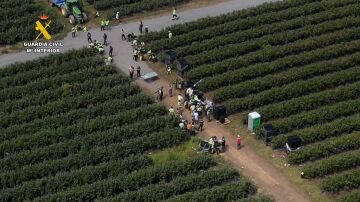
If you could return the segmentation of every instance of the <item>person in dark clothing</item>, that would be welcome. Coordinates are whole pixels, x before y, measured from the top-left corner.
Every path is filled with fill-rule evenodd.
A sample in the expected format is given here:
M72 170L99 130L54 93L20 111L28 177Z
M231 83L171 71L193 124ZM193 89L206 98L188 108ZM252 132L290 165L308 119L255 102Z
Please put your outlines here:
M145 26L145 33L148 33L149 31L148 26Z
M109 55L111 58L113 55L113 48L114 47L110 46Z
M143 24L141 20L139 27L139 32L142 33L143 31Z
M132 65L129 69L130 77L132 81L134 77L134 68Z
M126 38L124 30L122 28L122 39L123 41L127 39Z
M159 91L159 100L162 101L163 95L163 87L161 87Z
M200 119L199 122L199 131L202 131L203 129L204 123L203 119Z
M137 66L137 77L139 78L141 75L141 67L139 66Z
M225 152L226 145L226 141L224 136L223 135L221 143L222 151L223 152Z
M92 43L91 33L89 32L88 31L87 36L88 43Z
M103 38L104 42L103 45L107 46L107 35L108 34L104 33Z

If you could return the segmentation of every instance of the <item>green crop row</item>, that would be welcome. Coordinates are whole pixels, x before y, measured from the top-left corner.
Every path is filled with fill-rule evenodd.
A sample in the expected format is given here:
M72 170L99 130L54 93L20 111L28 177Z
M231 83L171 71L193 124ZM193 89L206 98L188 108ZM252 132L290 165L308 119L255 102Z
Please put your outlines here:
M292 68L317 62L331 59L353 53L359 51L360 40L350 42L331 45L324 48L320 48L315 50L299 53L301 54L287 56L283 57L271 62L259 63L245 67L232 71L228 71L224 73L209 77L205 78L198 86L199 90L215 89L219 87L224 86L254 78L282 71L285 71ZM186 76L191 80L196 80L204 77L201 77L201 74L190 74Z
M90 79L107 76L116 73L114 70L105 66L97 66L102 63L91 63L89 59L88 69L83 69L67 74L51 78L39 80L34 81L23 86L16 86L4 89L0 91L0 98L1 96L0 102L7 100L15 99L19 99L27 95L36 94L44 90L52 90L57 88L65 83L80 83Z
M171 30L173 34L178 35L194 30L199 29L203 29L207 28L226 23L240 19L257 16L265 13L276 12L290 8L305 5L303 4L320 1L321 0L286 0L281 2L271 3L265 3L256 7L241 10L226 14L220 15L219 16L202 18L193 22L189 22L182 24L173 25L167 28L157 32L151 32L141 36L140 40L145 42L149 42L161 39L167 37L167 30Z
M8 76L0 79L0 89L9 88L7 87L14 86L19 86L27 84L27 83L35 80L44 79L49 77L56 76L69 73L86 67L82 66L76 65L71 65L73 63L72 61L76 60L80 62L82 61L86 64L85 60L92 60L97 61L97 59L91 58L85 58L81 57L79 58L71 58L70 62L63 61L62 65L57 65L53 64L50 66L41 66L44 68L40 69L35 68L32 70L27 71L23 72L20 72L14 75ZM10 66L12 67L7 67L10 68L17 67L15 66ZM65 64L69 64L69 65L65 65Z
M18 74L24 73L28 71L38 70L38 71L43 68L47 67L51 68L51 66L58 65L67 61L70 61L77 58L85 58L91 56L95 56L96 52L92 51L91 49L85 48L84 49L74 50L70 50L64 53L60 54L52 54L48 56L33 60L20 63L16 63L9 65L4 68L0 69L0 80L3 79L7 79L7 77L14 76Z
M85 120L79 122L73 125L67 127L63 127L56 129L41 131L32 136L43 136L50 132L57 134L61 136L71 136L69 137L84 135L93 132L107 129L112 128L115 121L119 124L128 124L136 121L141 120L152 117L157 114L164 114L164 107L157 105L149 105L144 107L126 111L121 113L110 116L102 116L95 119ZM37 163L45 159L51 158L53 157L46 152L51 152L40 148L37 152L33 151L26 151L10 156L4 158L0 160L2 167L0 168L0 172L8 170L15 169L28 164L32 164ZM68 155L68 152L60 152L55 149L51 151L55 156L63 157Z
M360 150L356 150L354 151L348 152L340 154L335 155L315 162L311 164L305 165L302 169L304 174L303 175L304 178L310 178L323 177L323 176L339 172L350 169L355 167L360 166Z
M156 184L162 182L167 182L178 177L183 176L209 168L215 164L215 160L210 157L204 156L198 157L183 161L172 161L165 164L152 167L142 170L136 171L127 175L123 175L113 178L96 182L92 184L81 186L51 195L46 195L43 197L35 199L35 201L54 201L58 200L62 201L66 201L74 199L83 201L94 200L101 197L110 197L115 194L119 194L126 191L130 191L139 189L147 185Z
M243 179L243 180L230 183L205 189L195 192L186 193L182 195L171 198L165 201L189 202L190 201L204 202L213 201L231 201L244 198L247 198L256 193L257 189L250 181Z
M30 200L37 197L58 192L59 191L63 191L73 187L75 187L93 183L97 181L121 175L145 168L152 165L152 159L146 156L131 156L124 159L119 160L111 161L94 166L86 166L81 168L77 170L72 170L68 172L57 173L55 176L46 177L37 180L24 183L14 188L4 189L0 191L0 195L4 195L4 198L9 198L12 196L19 196L15 199L22 200Z
M76 99L71 100L72 102L65 103L64 100L60 100L46 104L47 105L29 107L22 110L13 112L14 113L4 115L0 121L0 127L5 128L10 126L33 121L37 119L51 118L53 116L60 114L63 116L71 110L72 111L78 110L80 113L85 111L80 110L84 110L96 107L91 105L89 106L81 104L88 102L81 99L82 98L88 98L85 96L80 97L71 97ZM125 98L129 96L133 95L139 92L137 87L133 88L131 86L127 86L127 87L124 91L117 95L119 99L120 98ZM111 106L111 102L115 102L116 98L113 98L113 100L104 100L105 102L99 105L107 104L110 108L115 106ZM144 105L151 102L145 100L142 95L141 100L144 100ZM101 90L111 92L111 88L104 88ZM90 109L88 113L94 113ZM98 103L93 103L94 105L98 105ZM81 108L75 108L76 105ZM147 99L150 100L150 98Z
M1 141L2 141L14 138L20 136L32 133L37 133L40 129L44 129L44 126L47 126L48 130L50 128L56 128L62 125L63 123L65 127L65 125L74 124L72 121L78 122L80 121L75 118L76 119L67 119L66 117L67 115L71 115L73 117L80 117L81 114L77 114L75 110L71 112L71 111L67 114L61 114L54 116L41 119L34 120L33 122L21 124L22 125L16 125L9 127L5 129L0 129L1 133L2 131L2 136L0 137ZM128 88L128 92L121 93L125 96L129 96L138 93L138 87L134 86L132 87L134 88ZM105 82L108 81L108 83L113 84L117 84L107 80L104 80ZM83 109L82 112L83 110L86 114L86 110ZM48 125L43 125L46 124Z
M303 144L307 144L312 143L326 139L332 137L336 137L346 133L350 133L354 131L360 131L360 113L351 116L334 120L334 121L323 124L314 125L314 126L295 131L291 133L287 134L282 134L272 138L272 147L275 148L283 147L285 145L288 136L297 136L301 138Z
M288 100L264 106L256 109L256 111L260 113L262 122L266 122L273 119L286 117L300 112L302 111L311 110L324 105L328 105L349 99L354 99L360 97L360 81L355 83L346 85L338 87L334 89L327 90L320 92L311 94ZM244 113L242 120L244 124L247 124L247 118L248 113Z
M333 192L338 192L345 189L350 189L359 188L360 186L360 169L358 168L354 170L353 170L343 173L334 176L330 176L324 179L321 183L321 188L323 191L330 192L335 193Z
M307 127L317 124L326 123L337 118L342 117L348 116L353 114L360 113L360 99L355 99L353 100L348 100L336 103L332 105L325 106L309 111L307 111L284 118L272 121L272 124L276 131L280 134Z
M256 195L258 196L253 196L243 199L236 200L235 202L273 202L274 200L267 196L260 194Z
M76 123L102 116L108 116L116 114L124 113L128 110L135 111L131 109L133 109L145 106L146 104L150 104L152 101L148 96L141 94L129 97L125 99L120 99L110 100L106 102L87 109L79 110L74 110L67 114L48 118L49 119L40 119L34 127L39 131L44 128L44 125L48 127L46 129L50 128L55 129L55 128L64 127L76 124ZM0 150L1 152L0 157L4 157L6 152L7 157L18 151L37 148L35 147L39 145L45 146L45 141L43 136L38 139L39 136L30 134L28 135L24 135L17 138L8 140L0 143ZM51 143L55 143L53 138Z
M93 80L88 80L82 83L65 84L54 90L47 90L43 91L38 94L28 95L20 99L16 100L8 100L4 102L0 102L0 113L11 113L14 111L24 109L28 107L39 105L41 106L53 101L57 101L60 102L70 100L77 99L78 96L93 96L88 99L90 103L94 103L97 100L95 95L101 96L106 96L107 91L105 87L113 87L117 86L118 90L116 91L124 91L121 89L125 87L129 88L126 84L130 81L128 79L119 77L118 75L114 75L109 77L103 77L97 78Z
M144 120L131 124L125 126L117 127L121 124L114 124L114 127L102 132L98 132L94 134L89 134L88 139L83 142L83 146L84 145L92 146L95 141L97 145L106 146L106 143L114 141L119 141L118 138L131 138L132 136L137 137L143 134L152 133L156 131L162 131L164 128L173 126L173 120L167 116L162 117L157 117L146 120ZM0 187L12 187L21 183L49 175L53 175L60 171L68 171L72 166L69 168L67 167L65 162L74 163L74 169L82 168L80 166L85 166L87 163L81 159L80 163L77 163L77 158L68 158L64 160L49 161L51 162L35 165L31 165L23 167L17 170L10 171L0 174L0 180L1 184ZM59 135L53 133L49 133L37 144L33 142L28 143L38 147L43 144L47 144L56 143L65 138L72 138L70 137L63 137ZM77 140L81 138L81 136L77 136ZM97 138L99 136L103 137L101 139ZM34 138L35 141L40 140Z
M320 62L299 68L291 69L287 71L276 74L270 74L266 76L257 78L250 80L234 85L228 87L224 87L217 90L213 98L213 100L220 102L224 100L230 99L236 97L244 97L250 94L254 94L273 87L277 86L281 86L298 80L307 79L316 76L350 68L351 67L360 64L360 53L349 56L337 58L329 61Z
M360 70L357 66L349 69L333 73L320 76L314 77L310 79L306 80L297 81L287 85L270 89L254 95L250 95L244 98L238 98L229 100L224 103L229 113L233 113L237 111L256 108L265 105L289 99L296 97L305 95L313 92L317 92L321 91L338 86L357 81L360 79Z
M199 174L191 174L187 176L178 178L168 183L164 183L155 185L151 185L135 191L130 192L126 192L116 197L110 199L106 199L103 201L150 201L148 202L164 200L175 195L179 195L187 192L191 192L218 185L220 185L225 182L235 179L238 175L237 171L233 169L222 169L216 170L209 171Z
M343 135L339 137L334 137L317 143L311 144L301 148L302 149L292 152L288 156L288 162L291 164L298 164L303 163L307 161L313 161L322 158L326 157L342 152L350 150L359 149L360 147L360 133L356 132L348 135Z
M252 42L248 43L248 42L226 45L212 50L185 57L190 66L194 67L205 64L218 62L230 58L242 56L243 62L238 65L244 65L244 66L262 61L270 61L280 57L309 50L330 45L342 41L348 41L354 39L358 39L359 35L355 33L359 32L360 28L354 27L350 27L352 28L331 32L333 33L324 34L320 32L318 37L317 35L310 37L299 35L300 39L295 36L286 34L279 38L275 44L257 44ZM257 49L258 51L250 52ZM269 54L269 49L272 49ZM276 34L274 38L278 37Z
M272 61L285 56L299 54L299 53L331 45L354 40L360 38L358 33L357 33L360 28L354 28L342 30L331 33L296 41L292 43L289 43L282 46L271 46L269 45L258 51L251 52L241 57L237 57L226 59L225 58L234 56L233 53L226 52L221 56L214 57L218 62L211 64L205 64L191 69L186 73L189 75L193 74L200 75L203 77L221 73L231 70L242 68L255 63L266 62ZM189 62L189 64L201 64L203 59L199 59L194 58L194 60ZM225 51L222 49L216 49L210 52L209 55L218 54L220 50ZM220 60L225 59L222 61Z
M288 62L286 68L293 67L288 63L296 61L291 60L287 60L295 57L291 55L289 56L282 57L270 63L266 63L267 68L263 68L262 67L263 71L252 71L247 75L242 74L251 68L255 68L258 66L265 66L264 63L260 64L256 64L245 68L241 68L237 70L225 72L225 73L204 79L198 86L202 91L207 91L215 89L223 86L230 85L237 83L241 81L242 82L247 79L257 77L263 75L263 72L267 73L271 73L276 72L280 70L284 70L285 68L283 65L285 60ZM329 30L334 30L340 27L348 27L340 23L338 24L332 21L327 22L333 26L325 26ZM308 31L311 33L314 33L314 30L300 29L303 31L298 31L299 34L303 34ZM314 56L303 60L303 64L309 63L306 61L311 61ZM299 58L302 55L308 54L308 52L304 52L299 54L295 59ZM344 21L350 24L355 21ZM276 40L274 35L269 38ZM286 37L281 37L281 39L286 39ZM320 49L313 51L322 51ZM359 23L359 19L355 22ZM189 75L191 79L193 75ZM344 18L347 19L349 18Z
M21 41L33 41L38 33L34 28L34 23L39 17L41 15L48 12L39 1L33 0L28 0L20 1L21 3L17 0L2 0L4 7L0 7L1 11L2 18L0 21L0 46L11 45ZM63 30L64 26L60 21L55 20L48 29L47 31L51 34L55 34ZM50 12L50 18L55 19L55 15Z
M326 5L323 4L329 1L324 1L322 2L317 2L294 8L274 13L268 13L261 15L259 15L254 18L249 18L241 19L216 26L200 30L195 30L179 36L175 35L173 38L156 41L150 43L148 48L157 53L158 50L171 49L182 46L189 45L196 41L201 41L212 38L217 36L224 35L235 32L239 32L259 26L283 21L284 20L290 20L297 17L306 15L310 15L319 12L327 10ZM343 2L335 6L343 6L349 4L354 4L354 0L350 0L347 2ZM338 12L337 10L332 12Z
M328 9L347 5L348 4L352 4L352 2L346 2L338 4L330 3L321 4L321 2L311 0L309 1L288 1L278 2L275 4L264 4L255 8L252 8L214 17L209 17L181 25L174 25L158 32L152 32L141 37L142 41L153 43L160 43L155 46L159 49L164 49L172 47L172 45L168 46L164 43L167 40L163 40L167 35L167 30L171 30L175 37L179 35L183 37L185 44L190 42L184 38L185 35L189 37L191 41L197 41L193 39L203 39L210 38L213 36L217 36L221 34L229 33L249 28L250 26L260 25L293 18L301 11L308 14L319 12ZM199 35L205 35L206 38L198 36ZM210 34L211 31L215 31L215 33ZM180 42L178 45L183 46ZM273 20L266 18L274 18ZM248 21L242 20L244 19L248 19ZM278 16L282 14L281 18ZM265 20L263 22L259 19Z
M278 39L270 37L276 34L277 35L282 35L285 33L289 33L289 35L297 36L300 34L307 34L307 32L312 31L316 34L316 30L332 30L339 29L336 27L349 26L354 26L358 25L358 21L356 17L346 17L339 19L339 16L329 14L330 11L324 11L313 15L303 16L287 21L265 25L258 27L228 34L221 36L217 36L207 40L193 42L192 44L176 48L177 57L182 57L193 54L197 54L197 53L210 50L220 46L242 42L251 43L247 41L252 39L252 43L257 43L261 45L266 44L276 44ZM353 13L341 12L345 16ZM353 10L344 10L348 12Z
M339 200L342 202L359 202L360 196L360 190L358 189L359 190L355 190L351 192L350 192L344 196Z

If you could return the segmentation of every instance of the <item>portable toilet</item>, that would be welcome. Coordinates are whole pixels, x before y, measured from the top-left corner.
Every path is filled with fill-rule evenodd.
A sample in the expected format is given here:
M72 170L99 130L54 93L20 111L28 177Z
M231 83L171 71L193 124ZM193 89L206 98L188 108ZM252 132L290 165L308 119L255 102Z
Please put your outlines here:
M252 112L248 114L248 131L249 129L252 133L258 126L259 128L261 121L261 117L259 113L255 112Z

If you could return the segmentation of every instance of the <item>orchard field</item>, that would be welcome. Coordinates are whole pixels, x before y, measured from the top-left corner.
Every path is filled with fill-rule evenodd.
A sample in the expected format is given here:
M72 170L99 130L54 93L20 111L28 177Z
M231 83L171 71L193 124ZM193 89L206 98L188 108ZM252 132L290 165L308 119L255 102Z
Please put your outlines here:
M84 49L61 54L53 55L28 62L14 64L0 70L0 201L89 201L93 200L106 201L158 201L162 200L173 201L272 201L267 197L255 195L257 190L254 184L230 167L218 165L215 159L208 155L191 157L176 161L170 160L163 163L156 163L148 152L155 153L160 150L186 142L189 138L186 132L178 128L174 117L170 116L164 106L155 103L126 77L116 72L114 66L104 66L103 58L96 56L91 50Z
M149 49L160 54L165 50L172 49L177 53L178 58L184 58L189 64L189 68L185 74L184 78L195 82L201 80L197 87L211 96L216 103L224 103L229 114L241 112L244 116L243 121L246 124L248 112L255 110L261 114L263 123L272 123L279 135L272 139L272 148L284 147L288 136L296 135L300 137L303 145L301 149L288 155L288 162L292 165L302 164L303 177L309 179L320 179L323 192L334 194L340 192L345 195L341 200L348 201L359 200L360 172L360 52L360 2L356 0L287 0L282 2L264 4L256 7L216 17L206 18L180 25L174 25L158 32L153 32L142 36L141 40L147 43ZM174 36L169 40L168 35L170 29Z
M42 14L49 15L52 22L49 29L51 34L55 34L63 30L63 25L56 20L54 20L54 16L45 10L43 5L35 0L2 0L0 3L1 16L0 23L0 45L8 45L27 40L31 41L35 40L36 36L35 24L36 20L39 20L39 16L44 15Z

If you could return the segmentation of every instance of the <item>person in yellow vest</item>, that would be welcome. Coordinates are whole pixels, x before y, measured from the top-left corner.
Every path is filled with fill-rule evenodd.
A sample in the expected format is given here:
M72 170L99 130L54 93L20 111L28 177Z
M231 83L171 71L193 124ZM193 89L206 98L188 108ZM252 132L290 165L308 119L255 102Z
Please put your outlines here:
M105 28L109 28L109 25L110 21L109 20L105 20Z
M172 37L172 32L170 31L168 31L169 34L168 35L170 40Z
M172 19L173 20L179 19L178 18L178 17L176 13L176 8L173 8Z
M83 32L88 32L88 30L86 26L83 26Z
M76 35L76 30L77 32L76 27L77 26L73 26L71 30L73 39Z
M102 32L105 28L105 21L103 20L101 20L101 30Z

